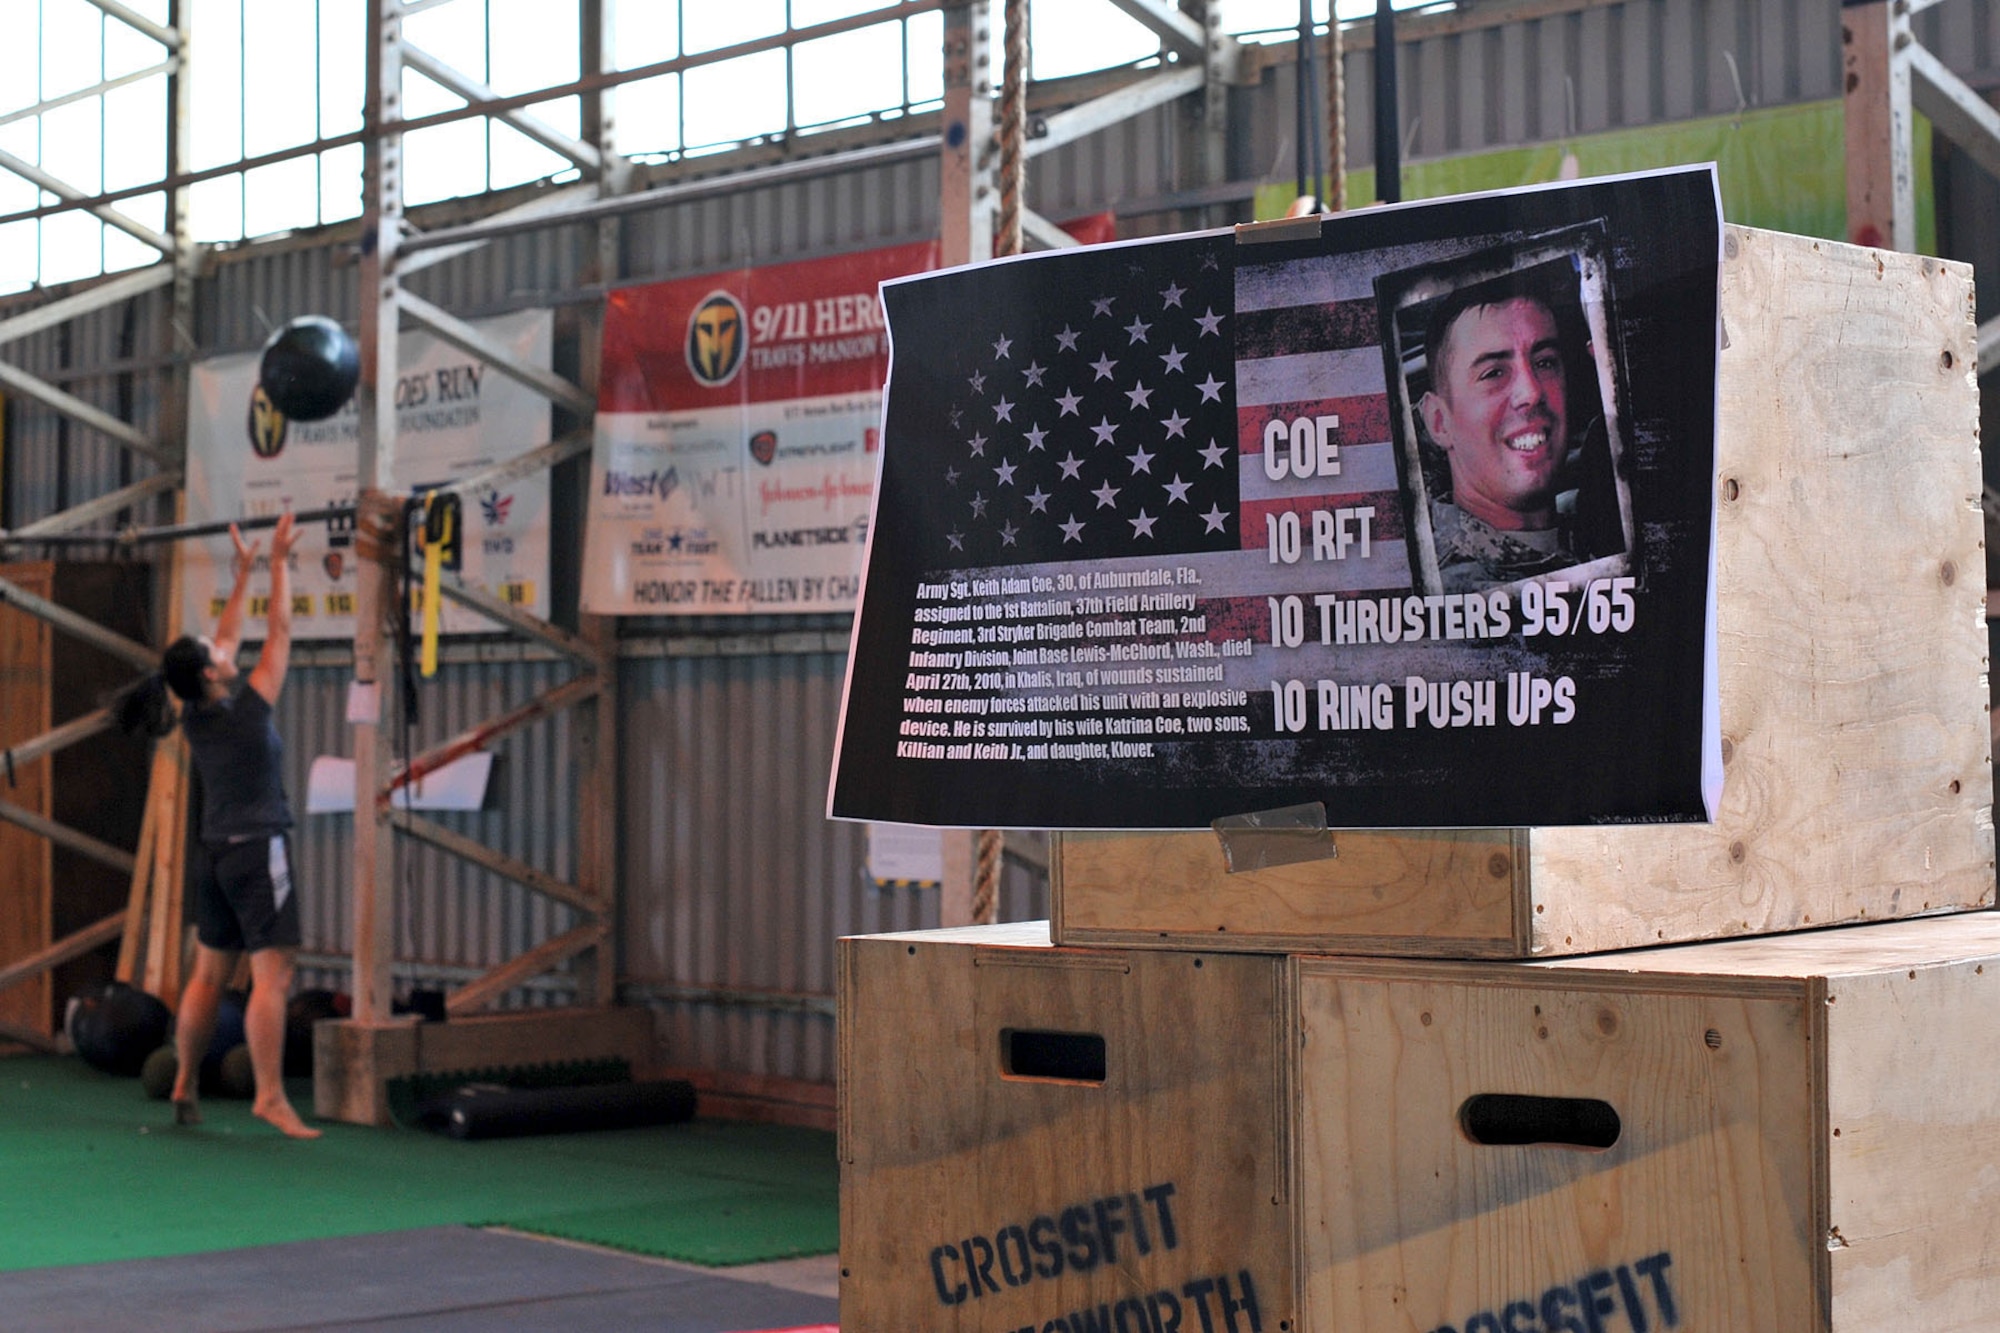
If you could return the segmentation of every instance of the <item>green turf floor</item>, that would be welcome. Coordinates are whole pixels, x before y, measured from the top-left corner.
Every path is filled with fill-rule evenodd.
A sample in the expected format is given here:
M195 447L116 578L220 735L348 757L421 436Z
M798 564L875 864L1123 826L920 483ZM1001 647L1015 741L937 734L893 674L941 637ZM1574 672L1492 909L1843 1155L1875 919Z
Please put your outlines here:
M27 1056L0 1060L0 1270L161 1256L448 1224L495 1225L690 1262L719 1266L830 1252L837 1248L837 1171L833 1137L820 1131L716 1122L464 1143L421 1131L320 1123L324 1138L296 1144L251 1117L247 1102L205 1098L200 1128L175 1129L166 1102L146 1099L137 1080L105 1076L74 1058ZM310 1108L309 1084L293 1085L295 1103Z

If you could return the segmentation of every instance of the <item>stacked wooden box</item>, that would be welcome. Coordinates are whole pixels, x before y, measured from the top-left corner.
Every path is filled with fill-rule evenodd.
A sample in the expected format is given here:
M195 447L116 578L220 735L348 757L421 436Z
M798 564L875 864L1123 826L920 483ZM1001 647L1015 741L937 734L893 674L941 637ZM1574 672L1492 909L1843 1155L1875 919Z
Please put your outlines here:
M1533 1333L2000 1328L2000 1171L1986 1162L1978 1132L2000 1121L2000 956L1994 869L1971 278L1965 267L1732 227L1723 268L1718 613L1726 787L1715 825L1329 834L1318 859L1230 875L1213 834L1064 836L1052 857L1052 922L843 940L840 983L843 1327L867 1331Z

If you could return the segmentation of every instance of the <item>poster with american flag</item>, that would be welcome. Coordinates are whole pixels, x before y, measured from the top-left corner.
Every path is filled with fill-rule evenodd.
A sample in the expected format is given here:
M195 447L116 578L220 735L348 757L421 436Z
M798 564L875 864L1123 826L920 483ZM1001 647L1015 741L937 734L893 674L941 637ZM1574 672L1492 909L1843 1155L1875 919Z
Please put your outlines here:
M891 349L880 474L828 806L831 816L953 826L1193 829L1221 818L1301 805L1323 809L1328 827L1473 827L1704 820L1717 793L1711 549L1721 219L1713 169L1704 166L1020 257L884 283Z

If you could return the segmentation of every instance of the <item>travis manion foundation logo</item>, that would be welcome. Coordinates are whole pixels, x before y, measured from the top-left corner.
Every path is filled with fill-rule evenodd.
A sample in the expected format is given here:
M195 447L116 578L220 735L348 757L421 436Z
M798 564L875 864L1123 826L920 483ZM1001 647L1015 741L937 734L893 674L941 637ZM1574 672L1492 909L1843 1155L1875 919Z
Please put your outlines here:
M283 450L288 430L288 419L277 409L260 384L253 388L248 405L246 429L249 442L254 453L261 458L268 459L276 457Z
M725 291L715 291L702 300L690 317L686 342L686 358L691 372L699 383L707 387L719 387L730 382L741 366L745 350L745 312L737 297Z

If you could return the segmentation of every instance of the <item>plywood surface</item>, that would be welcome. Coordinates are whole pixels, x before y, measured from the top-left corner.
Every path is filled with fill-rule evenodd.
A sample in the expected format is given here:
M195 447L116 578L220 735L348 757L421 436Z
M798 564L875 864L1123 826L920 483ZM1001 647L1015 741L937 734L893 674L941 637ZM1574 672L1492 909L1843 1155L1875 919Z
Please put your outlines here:
M1186 946L1273 950L1306 949L1517 957L1524 949L1521 840L1504 830L1443 830L1399 833L1334 832L1335 857L1233 872L1214 833L1059 834L1052 854L1056 927L1063 942L1158 944L1164 935Z
M2000 1122L2000 955L1851 976L1827 987L1829 1254L1836 1333L1893 1328L1922 1329L1930 1333L1985 1333L2000 1320L2000 1172L1992 1148Z
M1496 969L1464 964L1451 979L1398 980L1381 965L1357 975L1328 960L1304 960L1300 985L1303 1013L1301 1197L1317 1203L1303 1224L1308 1328L1368 1333L1449 1327L1560 1327L1597 1301L1603 1327L1663 1327L1793 1333L1822 1327L1813 1140L1806 1127L1815 1098L1811 1001L1802 986L1748 996L1721 988L1675 993L1479 983ZM1622 1132L1609 1149L1474 1143L1458 1119L1469 1098L1482 1094L1597 1099L1616 1109Z
M1720 818L1715 825L1535 830L1532 865L1537 953L1583 951L1827 925L1992 903L1994 886L1976 362L1972 275L1966 265L1730 227L1724 266L1717 519L1721 718L1727 760Z
M1285 1146L1288 1001L1283 960L1258 956L980 946L903 936L840 941L842 1325L860 1329L1007 1332L1086 1314L1101 1328L1181 1327L1297 1328L1292 1282L1292 1203ZM1026 1076L1008 1066L1006 1033L1025 1031L1102 1037L1102 1082Z

